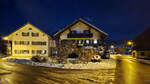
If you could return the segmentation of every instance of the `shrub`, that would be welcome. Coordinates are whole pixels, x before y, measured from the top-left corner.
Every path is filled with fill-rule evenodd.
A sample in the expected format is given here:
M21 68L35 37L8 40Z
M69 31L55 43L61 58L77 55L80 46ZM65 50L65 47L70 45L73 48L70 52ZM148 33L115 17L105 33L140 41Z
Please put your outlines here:
M1 54L0 53L0 58L7 57L7 55Z
M38 56L33 56L31 59L32 61L37 62L47 62L47 58L46 57L37 55Z

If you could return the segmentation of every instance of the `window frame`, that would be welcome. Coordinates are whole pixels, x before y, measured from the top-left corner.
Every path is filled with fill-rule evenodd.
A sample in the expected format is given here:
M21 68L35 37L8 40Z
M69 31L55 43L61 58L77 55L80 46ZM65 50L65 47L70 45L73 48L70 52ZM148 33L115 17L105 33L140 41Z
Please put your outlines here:
M29 32L28 32L22 32L22 36L26 37L31 35L30 34Z

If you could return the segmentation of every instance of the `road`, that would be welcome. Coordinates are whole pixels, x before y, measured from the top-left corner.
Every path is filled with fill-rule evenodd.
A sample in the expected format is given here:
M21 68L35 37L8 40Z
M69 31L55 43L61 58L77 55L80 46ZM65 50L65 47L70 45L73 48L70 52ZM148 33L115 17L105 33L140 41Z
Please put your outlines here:
M114 83L119 84L150 84L150 65L146 64L144 64L140 63L131 57L127 56L119 56L115 57L117 64L116 75L115 73L116 77L116 82Z
M125 56L117 56L113 59L115 59L117 63L117 67L116 69L112 69L106 70L107 69L99 70L71 70L52 68L39 67L24 65L15 63L5 62L0 61L0 84L150 84L150 65L140 63L136 61L132 58Z

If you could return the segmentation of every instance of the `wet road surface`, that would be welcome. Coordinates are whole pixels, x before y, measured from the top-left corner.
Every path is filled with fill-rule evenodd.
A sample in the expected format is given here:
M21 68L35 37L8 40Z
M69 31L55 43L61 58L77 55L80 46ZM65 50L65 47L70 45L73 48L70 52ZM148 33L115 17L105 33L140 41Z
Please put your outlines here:
M117 67L116 72L115 76L116 74L116 77L115 84L150 84L150 65L146 64L139 63L139 62L132 58L127 56L118 56L120 57L116 57Z
M123 56L117 56L119 57L115 57L117 63L117 67L116 69L112 69L106 70L108 69L98 70L69 70L53 68L38 67L20 64L7 62L1 62L0 60L0 84L150 84L150 65L140 63L131 58Z

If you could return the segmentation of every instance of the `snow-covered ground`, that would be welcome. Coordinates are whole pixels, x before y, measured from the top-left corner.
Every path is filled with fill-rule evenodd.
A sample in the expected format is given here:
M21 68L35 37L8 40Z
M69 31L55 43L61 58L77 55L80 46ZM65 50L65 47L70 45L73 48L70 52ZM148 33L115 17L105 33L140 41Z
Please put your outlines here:
M64 64L64 67L62 68L73 69L109 69L116 68L116 62L114 60L110 59L105 59L104 61L104 59L100 62L94 62L96 63L90 62L86 64Z
M93 63L91 62L84 64L79 63L81 64L57 64L49 62L45 63L35 62L25 59L7 59L7 61L12 62L14 62L22 64L26 64L34 66L40 66L49 67L53 67L67 69L111 69L116 68L116 64L115 60L111 59L102 59L102 61L100 62Z

